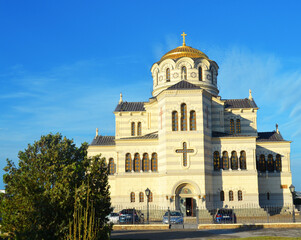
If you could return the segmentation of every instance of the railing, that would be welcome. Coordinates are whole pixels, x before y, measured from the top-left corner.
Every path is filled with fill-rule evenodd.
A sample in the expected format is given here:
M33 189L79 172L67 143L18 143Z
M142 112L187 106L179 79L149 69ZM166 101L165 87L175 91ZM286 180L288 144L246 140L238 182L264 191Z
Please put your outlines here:
M201 224L224 223L240 223L244 224L265 223L280 223L301 222L301 218L300 211L296 208L290 205L284 206L261 206L261 207L250 204L245 206L224 208L222 209L227 209L231 216L229 221L222 221L218 222L216 217L219 209L222 208L212 206L210 209L204 208L194 208L192 216L186 216L186 214L183 214L183 224ZM129 209L127 215L132 214L132 217L129 217L129 221L125 221L120 218L119 224L125 223L130 224L146 224L147 208L146 206L139 206L135 207L131 206L127 207L119 205L115 205L117 206L113 206L113 211L118 213L125 209ZM163 217L168 211L175 211L174 207L169 209L168 208L154 205L150 204L149 209L149 218L150 224L162 223ZM169 221L170 225L172 223Z

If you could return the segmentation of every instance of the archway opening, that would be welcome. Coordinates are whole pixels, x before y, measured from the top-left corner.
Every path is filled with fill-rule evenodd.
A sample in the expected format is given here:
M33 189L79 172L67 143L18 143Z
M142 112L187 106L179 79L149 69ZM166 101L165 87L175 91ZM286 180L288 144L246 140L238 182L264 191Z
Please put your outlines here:
M196 215L196 208L197 206L196 195L194 187L190 184L185 183L178 186L175 192L176 199L175 200L176 209L181 211L181 212L184 216L191 217L195 217Z

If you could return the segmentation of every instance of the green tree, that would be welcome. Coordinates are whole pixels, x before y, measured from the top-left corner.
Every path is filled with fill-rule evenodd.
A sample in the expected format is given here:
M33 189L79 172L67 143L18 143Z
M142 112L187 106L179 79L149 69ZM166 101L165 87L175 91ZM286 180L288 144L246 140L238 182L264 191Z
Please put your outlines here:
M50 134L46 136L42 136L40 140L28 145L27 149L19 152L19 162L17 168L12 161L7 160L7 165L4 169L6 173L3 178L5 184L6 196L3 200L1 210L3 219L2 224L2 231L9 233L12 238L17 239L65 239L69 232L69 223L73 218L76 189L80 191L81 195L80 204L87 205L87 189L90 188L90 201L92 201L95 209L95 217L99 222L100 229L110 230L110 228L106 228L106 221L105 217L111 212L107 170L105 163L105 159L98 156L88 159L87 156L87 143L83 143L78 149L72 141L58 134Z

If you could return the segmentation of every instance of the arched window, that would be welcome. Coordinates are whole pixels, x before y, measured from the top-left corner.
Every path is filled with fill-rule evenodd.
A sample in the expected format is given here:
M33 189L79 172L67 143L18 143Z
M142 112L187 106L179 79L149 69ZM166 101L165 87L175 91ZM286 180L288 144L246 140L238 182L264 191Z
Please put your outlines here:
M170 70L168 67L166 70L166 82L170 82Z
M131 136L135 136L135 122L131 122Z
M203 81L202 71L202 67L201 66L198 68L199 80L199 81Z
M172 114L172 131L178 131L178 113L177 111L173 111Z
M242 201L243 199L242 195L242 191L240 189L238 192L238 201Z
M211 73L211 79L213 85L214 82L214 70L212 68Z
M246 162L246 152L245 151L241 151L240 154L240 169L242 170L246 170L247 169Z
M261 154L259 158L259 171L264 172L266 171L266 166L265 155Z
M143 155L142 166L142 170L145 172L149 171L149 158L147 153L144 153Z
M275 165L276 169L277 172L281 172L282 170L281 155L279 154L277 154L276 157Z
M143 192L140 192L139 195L139 202L144 202L144 196Z
M224 201L225 197L224 196L224 191L220 191L220 201Z
M131 172L132 168L132 162L131 155L132 154L128 153L126 155L125 167L125 171L127 172Z
M137 135L140 136L141 136L142 132L142 126L141 122L138 122L137 129Z
M190 129L191 131L195 131L196 129L196 112L192 110L191 112L190 110Z
M228 170L229 168L229 160L228 153L229 152L225 151L224 150L222 159L223 161L223 168L224 170Z
M233 191L231 189L229 192L229 201L233 201L234 200Z
M187 131L187 108L185 103L181 104L181 131Z
M231 156L231 169L234 170L238 170L238 159L236 151L232 151Z
M136 153L134 156L134 171L136 172L140 172L140 157L139 153Z
M241 124L240 119L237 119L236 122L236 133L241 133Z
M267 166L267 170L270 172L274 172L274 164L273 155L271 154L268 155Z
M187 70L186 66L182 66L181 71L181 79L183 80L187 80Z
M220 169L220 155L218 151L215 151L213 155L213 159L214 169L216 171Z
M131 202L135 202L135 193L133 192L131 192L130 196L130 200Z
M232 119L230 119L230 133L233 134L235 133L234 124L234 120Z
M153 194L150 190L149 198L149 202L153 202Z
M151 162L151 170L154 172L156 172L158 167L157 166L157 160L158 162L157 157L157 153L153 153L152 155Z
M111 158L109 160L109 174L112 175L115 173L115 167L114 160L115 159Z
M270 193L268 191L266 196L267 198L267 200L270 200Z

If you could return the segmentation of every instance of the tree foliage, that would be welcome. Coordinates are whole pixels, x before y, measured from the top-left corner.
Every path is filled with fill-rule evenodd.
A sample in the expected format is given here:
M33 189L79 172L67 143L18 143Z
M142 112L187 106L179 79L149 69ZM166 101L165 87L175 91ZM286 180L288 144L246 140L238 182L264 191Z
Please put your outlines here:
M19 162L17 168L12 161L7 160L7 165L4 169L7 173L3 176L5 185L6 196L3 200L2 205L2 231L8 232L14 239L65 239L69 232L69 223L73 218L75 198L76 193L79 197L79 204L87 206L87 189L89 189L89 200L92 202L95 209L95 217L99 222L100 229L111 230L103 227L107 225L105 217L111 212L107 170L104 158L97 156L90 159L87 158L87 143L83 144L78 149L72 141L58 134L50 134L46 136L42 136L40 140L28 145L27 149L19 152Z

